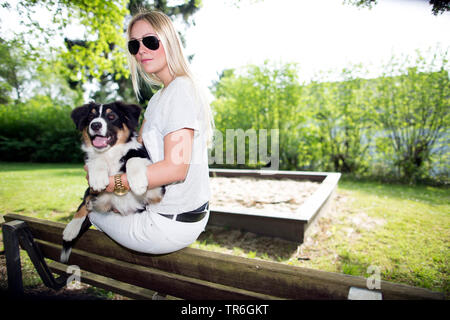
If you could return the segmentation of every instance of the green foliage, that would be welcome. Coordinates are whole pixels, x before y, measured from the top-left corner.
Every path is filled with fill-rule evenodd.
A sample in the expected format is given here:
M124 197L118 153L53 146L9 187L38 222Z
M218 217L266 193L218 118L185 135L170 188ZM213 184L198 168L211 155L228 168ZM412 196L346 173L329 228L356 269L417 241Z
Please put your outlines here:
M8 105L0 106L0 160L5 161L65 162L82 162L82 154L80 148L80 137L70 117L71 106L56 106L48 96L36 96L26 102L14 105Z
M81 89L84 83L93 83L100 88L93 94L89 97L100 101L120 99L136 103L127 66L127 61L125 32L126 28L125 22L140 9L157 9L167 14L174 20L181 17L188 27L193 23L193 15L201 6L201 0L191 0L174 4L164 0L147 1L143 0L116 0L112 1L100 0L89 1L81 0L45 0L41 1L29 0L22 0L17 2L16 7L1 1L0 5L9 10L17 10L21 19L21 24L26 27L26 32L16 35L16 39L23 39L29 53L38 56L40 61L47 59L47 52L42 52L42 48L49 48L51 52L64 67L64 75L70 83L73 88ZM52 19L51 24L42 26L37 18L38 9L50 12ZM147 99L138 102L144 105L152 95L152 90L143 87ZM70 25L82 30L75 35L71 32L69 37L66 29ZM55 45L52 41L57 34L65 41ZM0 95L4 88L0 85ZM183 42L183 35L179 33Z
M298 70L296 65L290 64L279 66L272 65L267 62L262 66L251 65L239 74L232 70L226 70L214 89L216 98L212 105L216 127L225 138L227 129L241 129L245 131L249 129L259 130L268 129L268 136L270 140L270 129L279 129L280 151L280 168L295 168L297 163L297 143L303 139L301 124L305 122L307 117L306 110L302 110L299 103L302 89L298 81ZM268 146L270 152L270 141Z
M70 63L68 75L72 81L85 81L90 77L100 78L103 72L126 74L125 40L123 36L124 24L124 19L128 11L126 7L127 1L123 0L110 1L98 0L87 1L81 0L61 0L57 1L49 0L40 1L28 0L20 0L16 7L22 19L21 23L29 29L29 33L35 38L41 39L38 45L34 44L33 49L39 51L39 47L48 46L52 37L57 34L63 36L63 29L75 21L84 27L83 39L71 43L69 50L60 49L61 58ZM52 13L52 27L42 27L33 15L37 9L46 10Z
M70 119L70 113L73 108L83 103L83 84L98 84L99 90L90 97L103 101L125 99L134 102L134 95L126 66L125 22L130 16L129 8L134 14L138 8L155 9L161 10L173 18L182 17L187 26L193 23L192 16L201 6L201 0L194 0L176 4L168 4L167 0L143 1L132 1L122 0L110 1L100 0L90 1L46 0L42 1L22 0L13 5L1 1L0 5L9 10L16 10L26 31L22 33L16 33L15 38L8 42L0 39L0 125L0 142L1 160L18 161L62 162L78 162L82 160L79 148L79 136ZM64 36L65 28L70 26L83 26L83 31L77 33L76 37L64 38L64 43L55 44L51 42L55 35ZM47 25L42 25L37 18L39 10L49 11L53 21ZM147 99L152 96L149 90Z
M377 4L377 0L344 0L343 3L346 4L355 6L360 7L366 7L370 9L374 8L372 7Z
M335 81L335 75L325 74L308 84L299 84L297 76L297 66L289 64L279 66L266 63L261 66L249 66L241 72L226 70L214 87L215 100L212 105L215 115L216 127L225 138L227 129L257 130L266 129L279 129L280 169L293 170L337 171L365 177L378 177L401 180L410 183L430 181L449 183L449 162L448 135L450 123L450 86L447 53L436 50L428 59L419 53L415 61L410 61L408 57L394 58L386 65L384 74L375 79L368 79L362 66L353 66L343 69L339 75L339 81ZM227 141L224 153L234 144ZM247 159L249 144L246 142ZM245 167L252 167L248 160Z
M303 149L308 153L315 155L315 167L321 170L344 172L362 172L368 168L368 149L371 139L371 132L373 128L373 110L369 99L371 92L368 82L359 77L361 66L354 66L342 70L340 77L342 80L338 82L314 81L307 85L304 91L304 100L311 112L310 126L315 129L316 140L315 151L305 145Z
M17 101L21 99L22 93L24 89L24 85L25 79L23 71L27 65L27 61L23 52L23 48L19 40L6 41L0 38L0 103L6 103L13 99Z
M429 3L432 7L431 11L433 15L437 16L438 14L442 14L445 12L450 11L450 4L448 0L429 0ZM365 7L371 9L379 2L376 0L343 0L343 3L346 4L364 8Z
M378 78L375 83L376 97L372 100L376 108L377 119L387 135L378 138L377 146L387 159L392 162L397 176L407 181L412 182L425 178L432 167L432 160L434 156L438 157L448 155L448 148L436 148L436 146L445 145L445 141L448 137L448 131L450 123L450 82L448 68L447 52L441 55L434 55L429 62L419 54L412 67L407 59L394 59L389 63L383 76Z
M0 99L0 160L15 161L64 162L81 162L82 158L79 146L80 137L70 118L70 113L73 107L82 104L82 91L72 90L63 73L64 67L60 60L53 59L50 54L46 61L30 60L25 63L22 57L26 57L28 52L14 39L13 41L1 43L0 47L5 53L0 59L0 80L10 88L6 93L6 99Z

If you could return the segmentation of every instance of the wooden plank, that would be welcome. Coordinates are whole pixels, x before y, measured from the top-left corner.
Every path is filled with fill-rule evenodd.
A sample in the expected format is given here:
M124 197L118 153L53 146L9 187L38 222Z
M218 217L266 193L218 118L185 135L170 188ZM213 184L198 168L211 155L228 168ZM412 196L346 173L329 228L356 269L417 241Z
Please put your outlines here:
M185 299L189 299L236 300L234 299L244 300L265 299L263 300L282 299L277 297L257 293L210 282L179 275L144 266L133 264L115 259L94 254L79 250L73 250L71 257L71 265L76 265L85 270L110 278L155 291L162 292ZM58 259L60 251L60 246L42 240L38 240L39 245L44 255L53 260Z
M209 173L210 177L218 176L219 177L254 177L260 179L260 178L275 179L280 179L284 178L303 181L307 180L310 181L322 182L326 178L329 173L325 172L294 171L272 170L268 170L260 169L262 170L242 169L216 169L210 168Z
M303 243L304 227L308 222L293 218L293 214L285 214L292 216L288 218L277 216L273 213L266 215L260 214L257 212L244 213L244 210L234 211L214 208L210 210L210 215L208 225L234 228L252 232L259 235L275 237L299 243Z
M309 274L297 274L298 266L292 271L290 266L258 260L242 258L234 256L188 248L179 251L168 255L154 256L131 251L117 244L100 232L95 230L89 230L79 241L75 247L92 253L114 258L131 263L151 267L186 276L221 284L271 295L294 299L346 299L348 290L347 285L338 286L339 290L323 281L320 277L316 279ZM52 222L47 226L44 220L26 217L27 224L31 227L36 238L59 244L64 224ZM8 215L5 219L19 219L24 216L14 215ZM73 264L73 254L68 264Z
M96 274L84 270L80 270L80 281L94 286L100 288L117 293L122 295L133 299L144 300L164 299L165 300L178 300L178 298L169 295L163 296L158 292L133 285L116 280ZM49 265L50 270L55 273L61 275L67 275L66 271L67 271L68 266L64 264L54 261L52 261Z
M184 249L167 255L151 255L134 252L119 245L99 231L89 230L77 243L76 248L90 253L107 257L138 265L157 269L184 276L269 295L291 299L347 299L349 288L353 287L366 288L366 278L285 265L283 264L239 257L230 255L189 248ZM17 219L26 221L33 231L35 237L58 244L60 243L64 224L13 214L9 214L4 218L8 221ZM404 285L381 281L381 289L384 299L439 299L444 298L442 294L423 289Z
M341 175L338 173L334 174L329 174L320 185L318 189L309 197L307 199L297 210L295 217L302 220L307 221L307 223L311 223L315 216L319 213L320 209L324 206L331 195L337 187Z

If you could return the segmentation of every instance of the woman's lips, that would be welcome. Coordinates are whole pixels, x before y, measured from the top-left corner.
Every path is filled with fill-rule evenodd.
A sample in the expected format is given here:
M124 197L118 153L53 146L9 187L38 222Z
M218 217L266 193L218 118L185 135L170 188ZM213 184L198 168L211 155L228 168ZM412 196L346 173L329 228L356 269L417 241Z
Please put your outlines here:
M143 59L142 58L141 63L145 63L150 61L154 59L146 58L148 59Z

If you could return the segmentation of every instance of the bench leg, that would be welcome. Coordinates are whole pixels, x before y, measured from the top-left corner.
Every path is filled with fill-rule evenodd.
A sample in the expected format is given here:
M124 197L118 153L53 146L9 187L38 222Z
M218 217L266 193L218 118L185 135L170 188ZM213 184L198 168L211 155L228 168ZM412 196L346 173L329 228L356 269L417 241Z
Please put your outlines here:
M23 295L23 289L22 276L20 256L19 239L17 234L19 229L24 227L24 222L20 221L13 221L8 223L3 224L2 228L3 234L3 238L5 253L7 269L8 283L8 288L9 294L16 297Z
M33 264L45 285L50 288L57 290L66 285L67 276L62 276L56 279L54 277L47 265L37 243L35 242L33 237L25 222L21 221L12 221L3 225L4 244L7 263L8 283L8 289L12 295L17 296L23 295L23 288L21 267L20 260L20 254L19 243L23 250L26 250Z

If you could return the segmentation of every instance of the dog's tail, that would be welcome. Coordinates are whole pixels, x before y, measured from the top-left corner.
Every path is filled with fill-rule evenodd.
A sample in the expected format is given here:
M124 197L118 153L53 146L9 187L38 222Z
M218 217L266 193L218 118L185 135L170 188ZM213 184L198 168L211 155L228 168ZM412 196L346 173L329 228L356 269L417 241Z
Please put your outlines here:
M77 236L73 240L69 241L63 240L62 250L61 251L60 258L60 262L66 264L67 264L68 261L72 250L72 248L81 236L89 229L92 224L89 219L89 215L88 217L87 215L82 224L79 232Z

